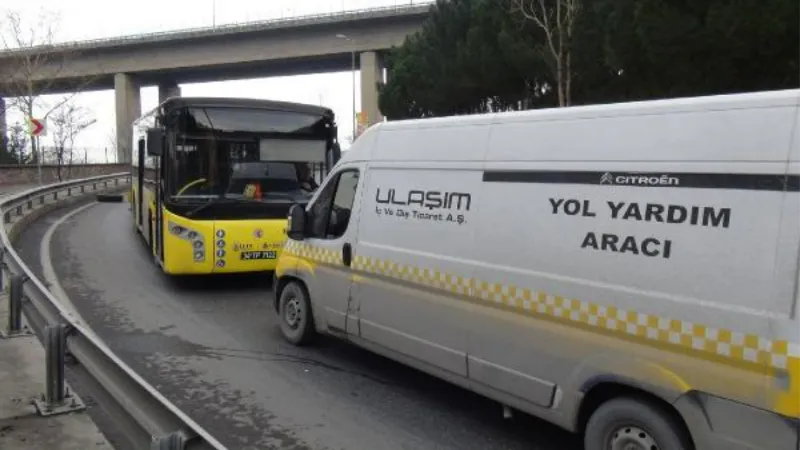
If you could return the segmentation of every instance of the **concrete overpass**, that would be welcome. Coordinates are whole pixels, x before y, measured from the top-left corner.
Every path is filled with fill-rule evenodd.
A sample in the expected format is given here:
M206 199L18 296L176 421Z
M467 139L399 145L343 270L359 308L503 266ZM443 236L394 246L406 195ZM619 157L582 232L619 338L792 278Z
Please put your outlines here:
M179 83L213 81L351 70L354 58L356 68L360 69L361 111L365 112L370 124L383 120L378 107L378 84L383 82L382 53L394 46L402 44L406 36L419 29L429 13L430 4L370 9L331 14L139 35L68 43L51 46L0 52L0 97L14 95L13 80L22 81L15 70L24 58L34 55L39 63L29 76L42 94L89 90L115 89L118 161L128 161L132 141L130 123L141 114L139 87L158 85L160 99L180 94ZM5 118L0 116L0 125L5 124Z

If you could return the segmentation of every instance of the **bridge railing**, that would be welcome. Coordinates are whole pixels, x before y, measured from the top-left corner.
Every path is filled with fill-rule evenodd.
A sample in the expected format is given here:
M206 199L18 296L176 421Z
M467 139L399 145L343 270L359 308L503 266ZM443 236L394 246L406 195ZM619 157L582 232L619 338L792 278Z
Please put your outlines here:
M81 318L54 295L23 261L12 246L11 242L27 224L53 209L68 204L87 200L87 196L121 191L130 185L130 173L118 173L38 187L0 200L0 212L3 222L0 232L0 264L2 272L0 287L6 292L9 303L8 323L2 337L8 338L35 333L46 348L46 381L41 398L34 401L40 415L44 416L75 411L85 408L80 398L65 387L65 363L67 358L79 365L88 376L87 388L103 409L138 449L164 450L209 449L222 450L226 448L156 390L109 349Z
M203 36L292 27L351 20L374 18L402 14L415 14L427 12L433 3L427 2L413 4L395 5L302 15L290 17L224 24L213 26L194 27L176 30L152 32L133 35L110 37L67 42L48 45L6 50L0 52L0 56L33 51L72 51L82 49L164 41L178 39L187 39Z

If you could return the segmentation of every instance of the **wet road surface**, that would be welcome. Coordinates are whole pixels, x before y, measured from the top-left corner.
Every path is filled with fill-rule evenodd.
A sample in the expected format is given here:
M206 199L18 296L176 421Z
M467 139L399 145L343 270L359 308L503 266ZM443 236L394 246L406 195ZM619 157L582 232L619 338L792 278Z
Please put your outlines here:
M268 302L272 282L268 275L172 279L159 272L140 237L135 234L127 204L102 203L92 207L67 220L56 230L51 248L52 264L63 288L82 316L123 360L230 449L346 449L351 450L408 449L491 449L580 450L577 440L554 426L518 413L513 420L502 420L500 405L432 377L334 339L322 339L310 348L295 348L283 341L277 328L277 319ZM40 275L39 247L46 229L65 212L60 210L34 224L20 237L19 252Z

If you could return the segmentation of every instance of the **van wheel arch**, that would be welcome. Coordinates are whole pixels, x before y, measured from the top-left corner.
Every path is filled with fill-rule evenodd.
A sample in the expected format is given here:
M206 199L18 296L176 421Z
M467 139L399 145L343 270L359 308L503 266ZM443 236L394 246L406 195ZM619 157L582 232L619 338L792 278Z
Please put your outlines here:
M293 282L298 284L304 291L305 295L310 298L310 294L307 286L303 280L294 276L289 275L278 278L274 288L273 308L277 314L279 312L280 300L282 293L286 286Z
M302 281L292 276L284 276L277 279L276 283L273 287L274 294L273 297L273 307L275 312L278 313L279 311L279 307L280 297L284 288L291 282L297 282L303 285Z
M585 434L587 424L593 413L604 404L611 400L622 398L632 399L658 408L669 416L680 426L680 430L691 448L696 448L692 436L684 418L673 405L653 393L625 384L613 382L603 382L595 385L586 393L581 403L577 417L577 425L576 429L581 435Z
M280 294L275 296L278 302L278 309L277 314L282 335L287 341L296 346L304 346L315 340L317 336L316 321L309 291L305 283L301 280L290 277L280 286Z

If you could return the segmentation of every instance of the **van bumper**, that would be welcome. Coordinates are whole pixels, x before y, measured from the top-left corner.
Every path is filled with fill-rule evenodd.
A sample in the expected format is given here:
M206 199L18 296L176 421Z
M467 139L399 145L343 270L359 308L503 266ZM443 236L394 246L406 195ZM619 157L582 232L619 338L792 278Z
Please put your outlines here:
M696 449L723 450L784 450L800 448L800 420L779 415L775 413L704 393L690 392L680 397L674 404L685 420L694 440Z

